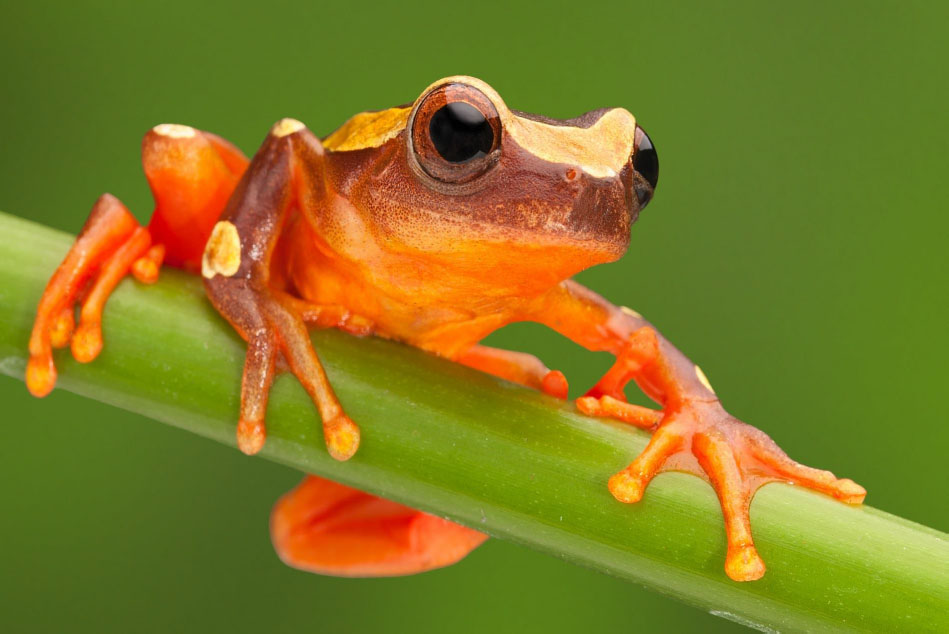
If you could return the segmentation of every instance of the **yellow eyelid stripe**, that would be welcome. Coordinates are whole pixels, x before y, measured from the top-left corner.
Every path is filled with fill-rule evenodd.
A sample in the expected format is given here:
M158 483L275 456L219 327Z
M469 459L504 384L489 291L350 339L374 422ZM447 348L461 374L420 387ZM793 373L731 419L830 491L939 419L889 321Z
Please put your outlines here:
M411 110L407 107L402 107L373 112L363 112L352 117L338 129L323 140L323 146L330 151L343 152L378 147L396 136L406 127Z
M591 176L597 178L615 177L629 160L634 148L636 121L634 116L623 108L615 108L608 111L593 125L587 128L553 125L520 117L510 114L506 126L507 133L522 147L536 156L549 162L575 165Z

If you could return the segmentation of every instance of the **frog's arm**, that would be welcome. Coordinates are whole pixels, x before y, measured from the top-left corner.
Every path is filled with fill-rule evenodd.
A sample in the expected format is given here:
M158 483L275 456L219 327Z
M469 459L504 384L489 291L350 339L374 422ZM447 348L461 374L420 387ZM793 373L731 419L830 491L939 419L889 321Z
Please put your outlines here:
M862 503L866 491L849 479L837 479L832 473L796 464L764 433L731 417L721 406L704 373L642 317L630 309L618 307L573 281L566 281L537 301L531 310L533 318L590 350L607 351L616 356L616 362L586 396L578 400L578 407L587 414L617 417L655 431L643 454L609 480L610 491L621 502L637 502L652 478L663 470L683 470L708 479L718 494L724 515L728 545L725 568L730 577L740 581L758 579L764 572L764 565L754 546L749 517L750 502L758 487L772 481L785 481L814 489L849 503ZM627 404L622 390L631 379L651 398L663 407L659 418L649 409Z
M265 443L265 409L279 359L284 361L310 395L322 417L327 448L334 459L347 460L359 446L359 429L342 410L312 344L305 324L343 327L357 333L370 332L373 325L352 320L343 308L313 306L270 287L271 257L289 211L305 200L317 209L323 198L323 148L318 139L298 121L286 119L276 124L253 160L210 236L201 265L210 301L248 343L242 383L238 443L243 452L254 453ZM300 486L286 495L274 508L270 525L275 549L286 563L303 569L342 576L370 576L408 574L454 563L487 538L483 534L428 514L309 475Z
M302 196L318 201L324 198L322 189L323 149L318 139L298 121L286 119L276 124L257 153L208 240L202 263L202 271L209 297L214 305L248 343L241 392L241 406L237 434L240 450L252 455L262 448L266 436L265 413L270 387L275 376L278 357L282 356L312 398L321 415L328 449L335 458L345 460L354 455L359 443L359 429L344 413L313 347L298 305L270 288L272 255L289 210L296 207Z
M129 271L141 282L155 282L162 262L195 272L210 230L247 164L247 160L236 147L213 134L174 124L162 124L147 132L142 145L143 168L155 198L155 209L149 227L141 227L123 204L113 196L105 194L96 202L78 238L50 280L41 298L29 344L30 356L26 376L27 387L35 396L46 396L55 385L56 372L51 349L71 345L73 356L80 362L92 361L102 349L101 321L105 302L115 287ZM81 305L79 326L75 327L75 306Z

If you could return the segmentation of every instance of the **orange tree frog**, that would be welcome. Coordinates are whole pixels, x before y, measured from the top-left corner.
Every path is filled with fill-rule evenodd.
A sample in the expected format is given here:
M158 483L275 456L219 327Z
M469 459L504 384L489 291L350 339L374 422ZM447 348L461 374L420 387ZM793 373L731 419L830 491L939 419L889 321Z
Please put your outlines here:
M157 205L148 227L141 227L117 198L103 194L42 296L31 338L26 382L33 395L47 395L57 379L51 348L69 345L78 361L92 361L102 348L101 315L108 295L129 271L141 282L155 281L162 263L202 275L210 301L247 342L237 433L239 449L252 455L265 444L267 396L276 373L288 368L308 391L320 413L328 452L339 461L349 459L360 446L359 426L345 414L309 338L308 325L390 338L561 398L568 396L566 378L531 355L481 346L482 338L508 323L528 320L542 323L588 349L613 353L617 361L576 405L583 413L617 419L654 432L644 452L607 482L618 501L637 502L656 473L674 468L709 479L720 500L727 533L726 573L739 582L760 578L766 569L752 541L748 506L758 486L780 480L815 489L848 503L861 503L866 491L854 482L793 462L764 433L731 417L723 408L702 371L634 310L616 306L568 278L589 266L616 260L627 250L631 225L652 197L658 180L658 156L648 136L625 108L603 108L566 121L511 110L492 87L474 77L454 76L434 82L410 105L357 114L322 141L296 119L276 122L251 161L221 137L186 126L163 123L148 132L143 143L143 166ZM327 574L371 576L413 573L458 561L486 536L448 521L310 475L275 506L271 531L277 551L288 564ZM658 411L626 403L624 387L631 379L662 408Z

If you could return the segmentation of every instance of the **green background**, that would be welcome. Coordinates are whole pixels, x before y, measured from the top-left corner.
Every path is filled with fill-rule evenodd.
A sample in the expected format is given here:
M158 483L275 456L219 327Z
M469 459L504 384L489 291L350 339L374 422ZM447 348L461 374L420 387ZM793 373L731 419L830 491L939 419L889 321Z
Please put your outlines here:
M355 112L409 102L430 82L448 74L475 74L492 84L513 108L566 118L608 104L633 110L659 149L661 167L658 194L633 230L630 252L622 261L582 273L579 279L618 303L636 307L703 367L731 412L769 432L795 458L860 481L874 506L943 530L949 529L945 500L946 382L949 375L949 246L946 10L933 3L699 3L657 7L658 3L432 4L270 3L21 3L0 8L0 209L75 233L95 198L106 189L146 220L151 200L139 163L139 138L156 122L186 123L222 134L251 154L275 119L292 115L325 134ZM60 391L40 402L29 397L21 383L0 376L0 502L0 628L6 631L136 631L401 632L737 630L736 626L623 582L493 539L455 567L399 580L342 580L308 575L282 566L271 551L267 531L268 507L300 474L173 429ZM575 393L592 383L609 363L534 325L516 325L492 336L491 342L534 352L569 376Z

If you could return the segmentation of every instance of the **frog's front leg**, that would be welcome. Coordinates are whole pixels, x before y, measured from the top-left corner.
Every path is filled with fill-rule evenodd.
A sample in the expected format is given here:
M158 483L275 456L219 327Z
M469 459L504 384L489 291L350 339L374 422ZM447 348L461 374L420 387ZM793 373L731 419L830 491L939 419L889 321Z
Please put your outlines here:
M216 308L235 328L248 344L241 388L240 416L237 431L238 446L249 455L262 449L266 437L265 414L271 385L275 376L278 358L282 357L314 401L322 418L325 439L330 455L339 460L346 460L354 454L359 444L359 429L344 413L313 347L298 304L270 288L271 255L290 211L307 201L323 201L323 149L318 139L298 121L286 118L275 125L253 160L208 240L202 262L202 271L209 297Z
M647 448L629 466L609 479L609 490L620 502L638 502L651 479L662 470L683 470L709 479L716 491L724 514L727 538L726 573L736 581L760 579L766 569L753 544L749 515L750 502L756 490L765 483L781 481L802 485L854 504L864 501L865 490L849 479L837 479L832 473L803 466L790 459L766 434L732 417L722 407L703 371L657 332L651 324L630 309L616 307L598 295L569 280L540 299L533 308L536 319L587 348L608 351L617 357L616 363L577 405L588 414L614 416L656 430ZM651 410L627 404L622 390L631 379L664 409L659 420Z

